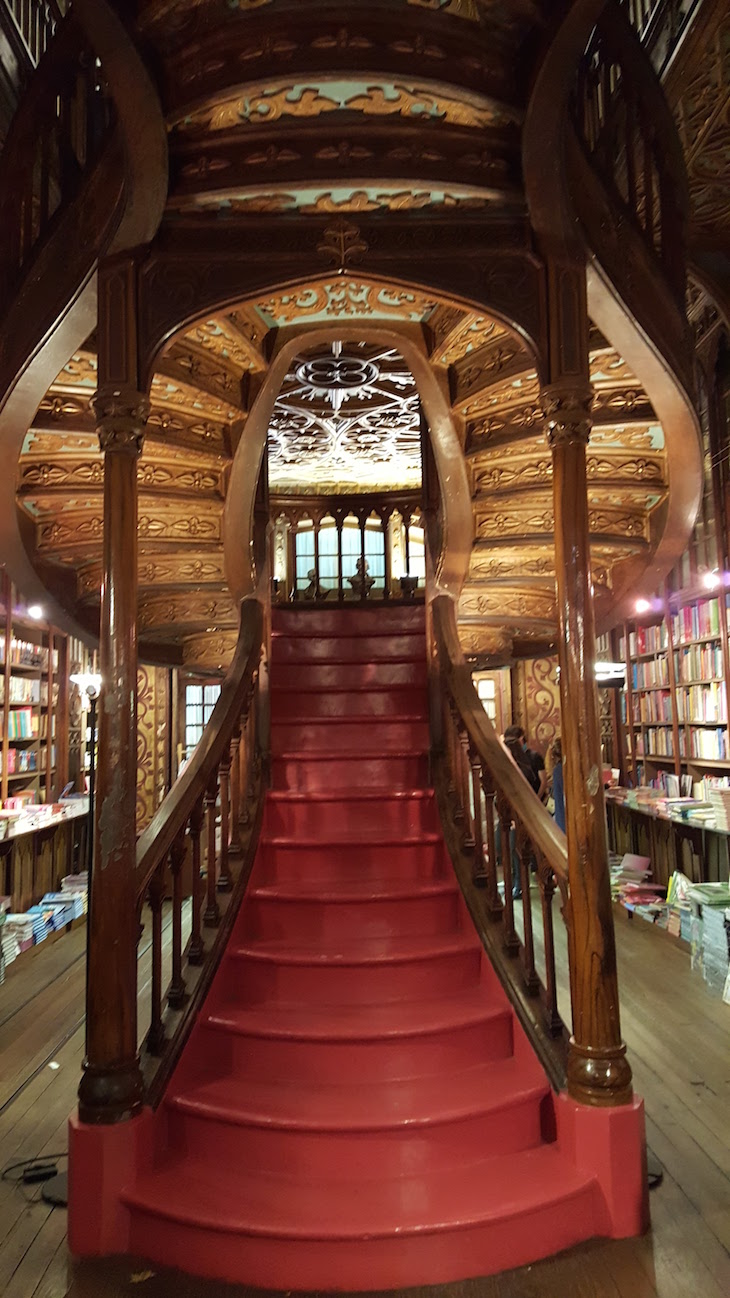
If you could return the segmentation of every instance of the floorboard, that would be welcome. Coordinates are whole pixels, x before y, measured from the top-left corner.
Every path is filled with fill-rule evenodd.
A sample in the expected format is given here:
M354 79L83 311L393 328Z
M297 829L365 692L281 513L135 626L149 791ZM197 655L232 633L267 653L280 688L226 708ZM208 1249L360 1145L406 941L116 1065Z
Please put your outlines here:
M652 1229L644 1238L613 1242L593 1241L567 1253L501 1276L407 1293L442 1298L725 1298L730 1292L730 1043L730 1008L708 993L699 975L690 972L688 952L641 920L627 922L620 914L616 925L623 1026L638 1092L645 1097L649 1147L663 1166L663 1181L651 1194ZM66 1149L66 1119L73 1106L83 1052L84 930L78 930L39 954L0 991L0 1160L3 1166L16 1161ZM37 1201L27 1202L22 1188L3 1180L0 1184L0 1292L6 1298L192 1298L255 1298L257 1291L195 1280L177 1273L156 1271L143 1261L127 1258L69 1262L65 1241L66 1213ZM561 924L556 929L561 1011L567 1014L567 951ZM146 946L141 952L139 991L141 1008L149 995L149 955ZM165 955L169 955L169 926L165 926Z

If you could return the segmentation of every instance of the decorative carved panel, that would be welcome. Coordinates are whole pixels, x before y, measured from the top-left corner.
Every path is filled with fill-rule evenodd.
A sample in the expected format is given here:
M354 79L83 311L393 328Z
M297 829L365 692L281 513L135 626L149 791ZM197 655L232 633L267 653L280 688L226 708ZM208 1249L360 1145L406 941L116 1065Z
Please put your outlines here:
M170 733L168 675L164 669L143 666L138 670L137 683L138 696L137 701L138 724L137 729L137 778L136 821L137 833L141 832L149 822L164 796L167 773L167 748Z
M560 734L560 697L556 658L537 658L521 661L513 668L513 707L515 723L524 726L528 739L528 744L545 755L554 739Z

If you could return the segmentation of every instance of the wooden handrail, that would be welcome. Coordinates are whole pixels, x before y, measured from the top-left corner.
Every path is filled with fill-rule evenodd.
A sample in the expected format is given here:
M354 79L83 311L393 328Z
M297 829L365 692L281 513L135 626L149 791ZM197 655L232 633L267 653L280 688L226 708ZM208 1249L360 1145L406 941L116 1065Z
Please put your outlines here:
M566 922L570 916L566 842L497 735L479 700L459 644L453 600L441 593L430 604L433 655L431 660L434 779L445 837L454 868L480 939L555 1090L566 1087L569 1037L558 1008L553 902L557 888ZM544 973L539 972L540 959L536 953L534 899L530 890L535 874L540 896L539 913L542 922Z
M260 602L253 597L242 604L239 636L233 659L222 685L220 694L199 744L138 841L136 864L136 890L138 901L143 897L160 860L164 860L192 814L197 803L204 796L228 749L234 732L253 689L260 662L264 627L264 612Z
M508 800L534 845L547 861L557 877L567 882L568 875L566 842L565 838L501 742L491 721L485 712L472 681L471 672L463 656L458 637L453 601L445 595L439 595L432 602L433 625L438 647L438 661L471 741L490 770L496 783Z

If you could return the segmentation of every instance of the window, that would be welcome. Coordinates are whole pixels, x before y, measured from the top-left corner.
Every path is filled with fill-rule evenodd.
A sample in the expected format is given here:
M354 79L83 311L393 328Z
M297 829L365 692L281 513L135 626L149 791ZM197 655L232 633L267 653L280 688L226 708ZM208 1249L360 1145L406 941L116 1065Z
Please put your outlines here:
M210 685L187 685L185 691L185 758L189 757L201 738L205 727L209 720L220 693L221 688L219 684Z
M496 698L496 682L494 678L484 677L477 680L476 684L478 697L480 698L483 708L494 724L496 722L497 715Z

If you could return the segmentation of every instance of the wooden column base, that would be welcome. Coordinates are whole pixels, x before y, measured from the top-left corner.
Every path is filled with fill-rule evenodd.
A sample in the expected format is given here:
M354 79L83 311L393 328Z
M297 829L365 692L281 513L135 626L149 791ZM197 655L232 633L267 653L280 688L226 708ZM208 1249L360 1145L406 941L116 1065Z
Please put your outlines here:
M582 1104L598 1107L605 1107L631 1103L633 1098L631 1070L626 1055L626 1048L623 1042L617 1047L599 1047L581 1046L571 1037L567 1066L567 1089L571 1098Z
M117 1067L92 1067L85 1059L78 1094L78 1115L80 1121L89 1124L110 1124L125 1121L138 1115L142 1111L144 1094L143 1081L138 1059Z

